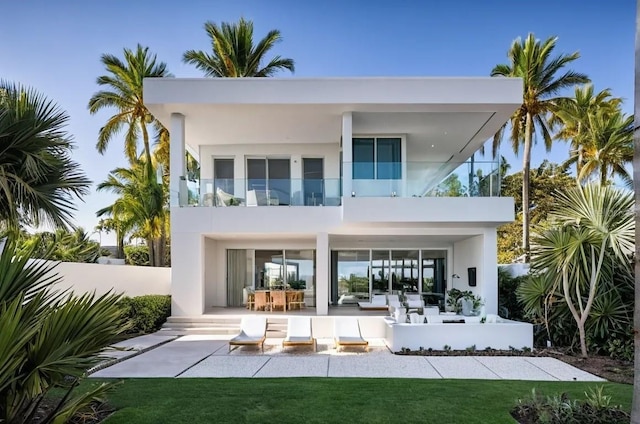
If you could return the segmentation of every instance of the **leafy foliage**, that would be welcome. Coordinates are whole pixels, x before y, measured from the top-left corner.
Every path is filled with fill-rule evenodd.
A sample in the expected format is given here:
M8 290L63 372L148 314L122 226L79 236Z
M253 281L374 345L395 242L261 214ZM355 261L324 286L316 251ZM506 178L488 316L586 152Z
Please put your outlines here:
M72 232L62 229L52 232L41 232L27 237L22 240L22 247L33 247L33 254L35 258L67 262L79 262L92 263L96 262L101 253L99 243L89 239L89 236L81 227Z
M565 192L576 185L576 181L568 173L565 167L544 160L539 167L531 170L530 179L529 203L530 207L530 222L534 225L545 225L549 213L556 202L555 192ZM516 218L514 222L506 224L498 228L498 263L512 263L523 254L522 243L522 171L506 176L502 179L501 196L506 197L513 197L515 201L515 212Z
M499 312L502 317L514 320L522 320L524 317L524 311L517 297L517 291L522 282L528 278L527 276L512 277L510 273L502 268L498 268L498 302Z
M274 75L279 71L285 69L293 72L295 68L293 59L275 56L265 65L266 55L282 38L279 30L272 30L254 46L253 37L253 22L242 18L236 23L222 22L220 26L213 22L206 22L204 28L211 42L211 53L202 51L190 50L186 51L183 56L183 61L194 66L205 73L206 77L269 77Z
M149 251L147 246L135 246L131 245L129 246L125 246L124 250L125 254L126 263L130 265L143 266L149 266Z
M61 279L54 271L55 265L45 261L30 262L33 246L20 252L14 241L9 240L0 255L0 319L0 421L12 424L31 422L40 402L54 390L61 390L65 394L48 416L38 422L57 423L67 422L76 412L103 395L113 385L104 384L89 392L76 394L73 390L88 369L101 361L97 356L104 348L114 342L127 327L118 303L121 297L109 293L99 297L92 294L76 295L55 291L51 286Z
M128 331L131 333L150 333L159 330L170 315L171 311L171 297L163 295L147 295L130 298L126 297L121 300L120 304L131 323L131 327Z
M73 227L73 212L77 209L73 201L88 193L91 183L81 171L78 163L72 160L73 144L65 129L70 117L54 103L33 89L0 80L0 173L0 229L9 228L15 231L22 225L38 226L42 224L48 224L58 228Z

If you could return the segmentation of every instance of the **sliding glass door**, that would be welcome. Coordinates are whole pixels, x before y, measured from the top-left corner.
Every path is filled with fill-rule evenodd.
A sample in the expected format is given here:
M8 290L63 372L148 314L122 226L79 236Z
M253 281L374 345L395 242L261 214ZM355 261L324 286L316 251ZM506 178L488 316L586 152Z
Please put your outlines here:
M277 158L247 158L247 191L253 191L252 196L255 196L256 205L250 206L263 205L275 206L282 205L290 205L291 199L291 179L290 160ZM248 206L250 197L248 193Z

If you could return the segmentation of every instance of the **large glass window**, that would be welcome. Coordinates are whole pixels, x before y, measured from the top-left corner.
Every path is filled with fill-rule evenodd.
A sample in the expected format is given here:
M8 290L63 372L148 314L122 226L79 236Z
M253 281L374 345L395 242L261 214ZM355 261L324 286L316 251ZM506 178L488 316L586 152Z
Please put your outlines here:
M419 252L416 250L395 250L391 252L392 257L391 264L392 290L395 291L411 292L416 293L418 292L419 274L419 268L418 264L419 260Z
M424 298L427 304L443 305L447 286L446 275L446 251L432 250L422 250L422 285L421 290Z
M353 138L353 179L401 179L401 138Z
M390 263L388 250L374 250L372 253L372 260L371 264L372 268L372 294L385 294L389 292L389 267Z
M230 159L214 158L214 188L216 193L218 193L218 189L228 194L234 195L234 159Z
M322 158L303 158L303 176L304 186L303 184L304 205L308 206L311 205L315 206L318 205L325 204L324 199L324 165L323 167L324 162Z
M340 305L353 305L360 301L369 300L369 275L370 259L369 250L364 251L336 251L332 252L332 267L333 271L332 288L332 303Z
M289 205L291 201L291 194L290 163L290 159L264 158L247 158L247 190L252 192L247 194L247 205L255 206L260 205L278 206L279 205Z

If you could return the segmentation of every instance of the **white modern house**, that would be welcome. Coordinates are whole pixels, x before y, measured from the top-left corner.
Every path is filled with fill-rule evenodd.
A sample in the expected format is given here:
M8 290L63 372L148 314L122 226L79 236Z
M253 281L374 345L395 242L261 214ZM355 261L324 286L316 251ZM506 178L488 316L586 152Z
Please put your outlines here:
M144 103L171 132L171 170L172 316L201 316L215 307L240 307L245 289L290 287L304 291L305 304L318 315L328 315L330 308L346 308L375 294L401 292L420 293L428 303L441 303L448 288L470 290L484 299L487 314L497 314L497 258L496 227L514 219L514 199L498 197L500 180L498 165L474 155L521 104L522 80L506 78L335 78L145 79ZM189 152L200 164L199 176L185 168L185 152Z

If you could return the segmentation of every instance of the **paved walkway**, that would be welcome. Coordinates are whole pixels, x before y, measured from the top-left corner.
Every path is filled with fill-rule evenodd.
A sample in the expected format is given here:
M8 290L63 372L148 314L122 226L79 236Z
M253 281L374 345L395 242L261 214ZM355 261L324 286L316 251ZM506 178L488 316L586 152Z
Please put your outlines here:
M159 346L138 354L139 350L113 365L93 373L91 377L102 378L207 377L218 378L241 377L341 377L459 379L496 379L562 381L605 381L598 377L553 358L545 357L498 357L476 356L463 357L411 356L394 355L384 345L383 340L371 340L369 353L355 350L336 353L330 340L318 339L318 352L314 353L308 347L292 348L283 353L278 339L267 339L264 353L252 347L242 347L229 353L227 340L230 336L184 336L168 342L165 336L148 335L141 341L136 338L123 342L121 346L128 345L148 348L155 341Z

